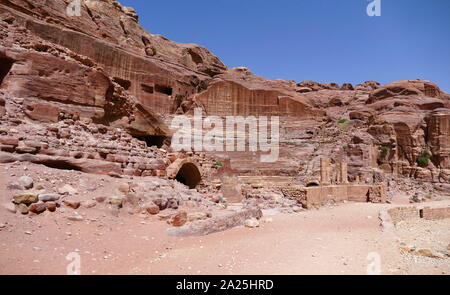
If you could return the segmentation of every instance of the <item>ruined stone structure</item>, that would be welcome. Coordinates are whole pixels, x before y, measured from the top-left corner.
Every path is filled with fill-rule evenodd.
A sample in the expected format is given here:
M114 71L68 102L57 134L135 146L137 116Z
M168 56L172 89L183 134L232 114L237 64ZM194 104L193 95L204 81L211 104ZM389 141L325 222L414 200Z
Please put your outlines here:
M179 158L167 167L166 171L169 178L176 179L180 182L183 183L192 189L196 187L202 180L202 175L201 170L196 163L195 159L185 158Z
M388 216L393 224L397 224L403 221L412 220L422 219L429 220L437 220L446 219L450 218L450 207L426 207L420 208L413 206L409 207L398 207L387 210Z
M331 184L330 165L330 159L324 157L320 159L321 163L321 168L320 166L321 172L321 184L324 185L329 185Z
M345 201L358 202L362 202L385 203L387 200L387 191L383 184L378 184L370 185L354 183L349 183L347 176L347 163L339 163L339 182L336 184L330 184L330 178L331 173L330 164L330 159L325 157L321 159L321 186L316 186L304 187L297 185L282 188L283 194L288 198L296 200L306 209L317 208L332 203L337 203Z

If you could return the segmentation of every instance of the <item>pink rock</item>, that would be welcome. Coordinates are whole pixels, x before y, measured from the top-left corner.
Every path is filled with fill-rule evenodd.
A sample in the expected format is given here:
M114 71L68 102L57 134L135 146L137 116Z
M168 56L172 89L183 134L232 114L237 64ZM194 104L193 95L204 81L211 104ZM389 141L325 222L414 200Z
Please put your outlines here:
M63 204L73 209L78 209L80 207L81 203L78 201L67 199L63 201Z
M183 211L181 211L179 212L173 216L171 223L172 223L172 226L176 227L180 227L186 224L187 220L188 220L188 216L187 212Z
M57 208L57 204L54 202L49 202L45 203L47 210L51 212L55 212Z
M44 213L42 212L46 211L47 207L45 203L34 203L29 206L29 211L34 213L39 214Z
M159 214L160 210L160 208L156 205L150 205L146 207L147 212L152 215L156 215Z

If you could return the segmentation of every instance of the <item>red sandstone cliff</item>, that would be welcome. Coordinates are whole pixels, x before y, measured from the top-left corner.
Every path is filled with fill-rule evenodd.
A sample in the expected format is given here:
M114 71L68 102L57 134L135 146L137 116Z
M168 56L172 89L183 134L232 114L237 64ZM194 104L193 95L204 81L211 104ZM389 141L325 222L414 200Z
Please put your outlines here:
M68 1L0 0L0 114L3 126L30 126L35 123L45 126L64 125L59 129L39 137L38 143L30 144L25 133L20 132L20 138L5 131L8 138L15 138L18 142L2 142L1 150L12 153L29 154L50 153L45 147L50 143L54 150L62 149L60 142L51 141L52 135L64 140L66 125L81 122L82 128L95 124L109 128L122 128L137 140L147 140L147 145L153 145L171 134L165 123L175 114L190 114L194 107L200 107L209 115L281 115L281 142L280 161L270 165L257 163L258 155L245 153L229 154L237 172L244 174L288 175L305 184L317 177L320 157L330 156L336 164L340 161L349 162L350 178L367 182L379 180L380 175L401 175L440 185L450 182L450 96L433 83L420 80L399 81L383 86L372 80L359 85L327 83L269 80L253 75L247 68L228 69L217 57L201 46L172 42L161 36L146 32L138 23L138 17L135 11L111 0L82 2L81 17L70 17L65 13ZM117 173L165 175L165 170L170 163L148 163L148 167L139 163L150 156L145 151L145 141L135 142L127 138L119 152L113 148L101 153L96 150L80 156L118 163ZM78 155L83 148L74 146L65 146L67 156ZM140 155L133 155L129 149L134 144L140 147ZM111 133L104 140L123 136ZM212 153L214 157L224 156L220 153Z

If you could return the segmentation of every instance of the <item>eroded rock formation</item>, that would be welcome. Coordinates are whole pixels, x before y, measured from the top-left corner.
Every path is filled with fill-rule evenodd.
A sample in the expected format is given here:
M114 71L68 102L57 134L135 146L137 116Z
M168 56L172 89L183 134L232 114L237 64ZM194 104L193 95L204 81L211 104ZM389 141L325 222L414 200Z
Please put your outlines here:
M245 67L229 69L214 55L202 46L172 42L161 36L149 33L139 25L137 12L112 0L82 1L81 16L68 16L66 9L69 1L5 0L0 3L0 136L1 162L28 161L89 172L121 175L152 176L177 179L192 188L202 183L204 176L212 176L217 169L217 160L229 157L234 174L261 178L267 176L287 177L300 186L320 184L320 163L324 157L330 158L332 168L348 162L348 179L342 179L342 168L328 175L327 185L346 182L371 185L382 183L391 184L394 179L411 179L424 190L438 189L447 194L450 180L450 97L434 83L421 80L408 80L382 85L372 80L358 85L329 83L269 80L255 75ZM171 153L169 124L174 115L192 115L195 108L201 108L204 115L227 116L280 116L280 155L277 163L260 163L260 152Z

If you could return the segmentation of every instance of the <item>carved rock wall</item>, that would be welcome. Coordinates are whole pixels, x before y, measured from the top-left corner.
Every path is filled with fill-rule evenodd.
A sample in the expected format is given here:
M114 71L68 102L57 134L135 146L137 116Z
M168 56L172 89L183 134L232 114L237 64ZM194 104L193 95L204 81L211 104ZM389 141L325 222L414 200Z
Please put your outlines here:
M446 109L440 109L442 110L437 110L430 115L427 119L428 126L427 127L427 141L431 149L433 156L433 160L437 166L438 165L444 169L450 169L450 110Z

